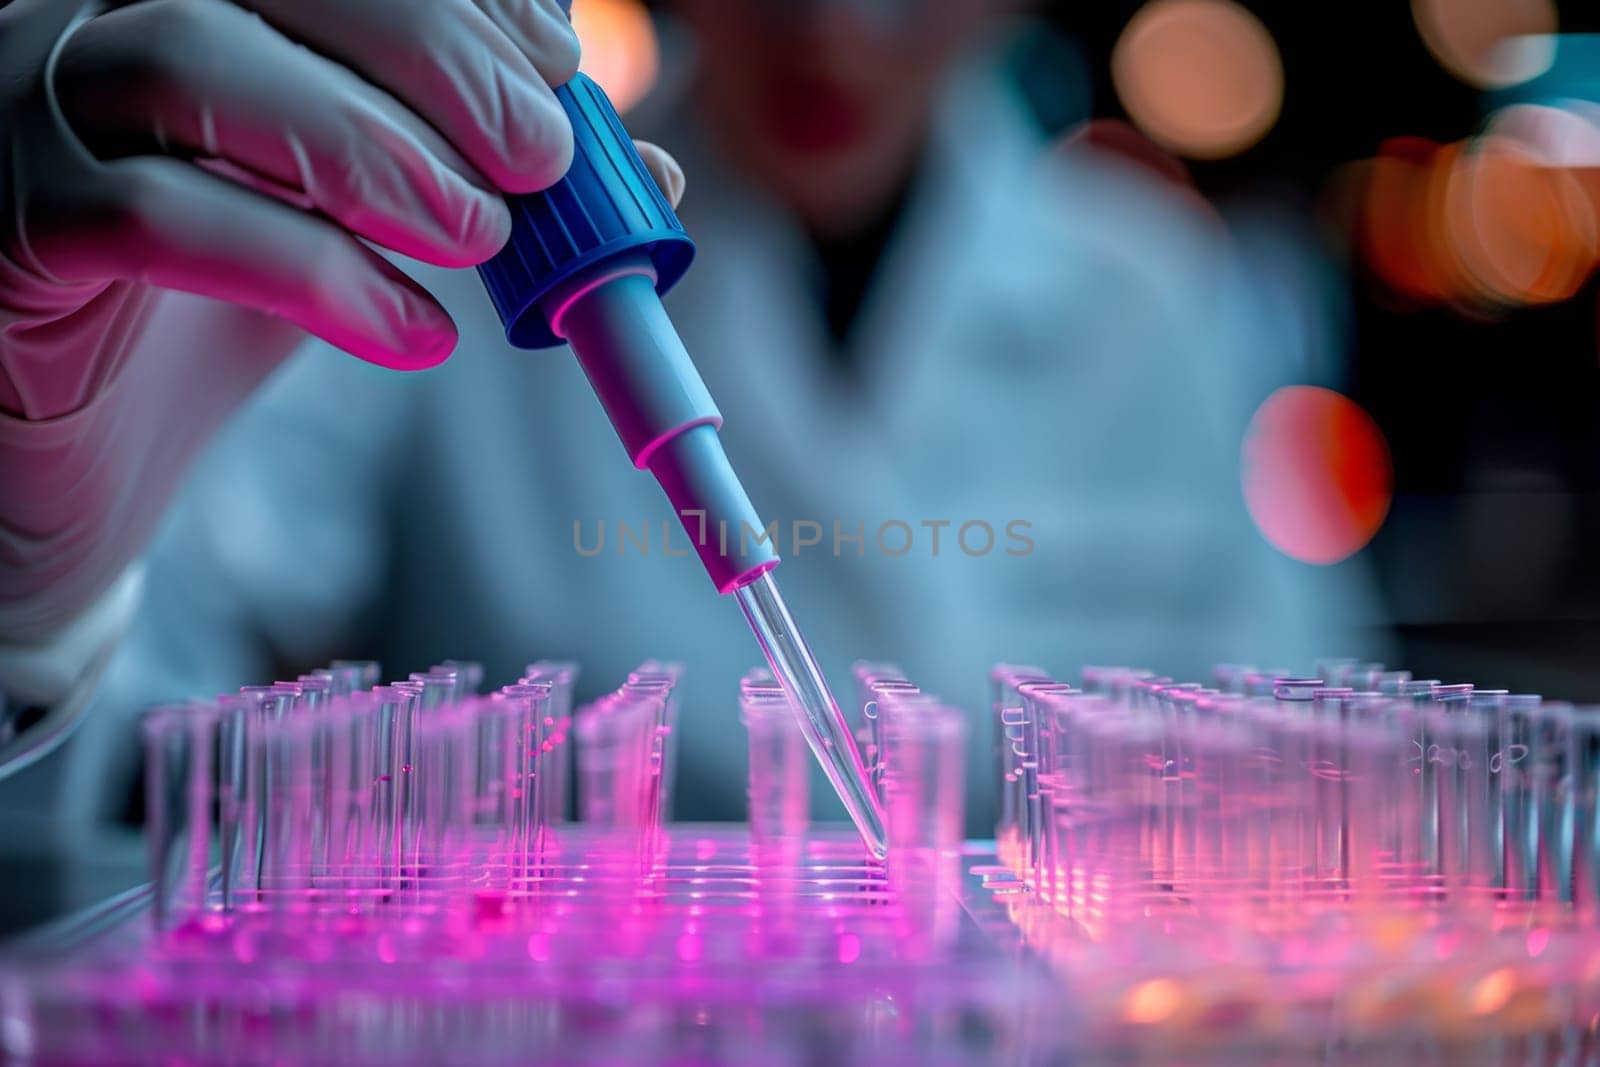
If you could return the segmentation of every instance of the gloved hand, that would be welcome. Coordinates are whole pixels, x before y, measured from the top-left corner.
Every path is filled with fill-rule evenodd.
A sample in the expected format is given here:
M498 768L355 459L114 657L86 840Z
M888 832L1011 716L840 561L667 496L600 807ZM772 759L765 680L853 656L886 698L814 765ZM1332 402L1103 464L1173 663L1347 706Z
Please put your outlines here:
M576 71L580 48L557 0L143 0L112 6L78 0L11 0L0 13L0 436L0 642L41 641L87 610L142 549L189 460L217 426L309 331L369 361L401 369L427 368L446 358L455 343L454 325L435 299L363 242L442 266L465 267L492 256L509 234L509 215L499 191L533 191L557 181L571 161L572 133L552 91ZM662 186L675 195L683 182L670 158L646 148Z

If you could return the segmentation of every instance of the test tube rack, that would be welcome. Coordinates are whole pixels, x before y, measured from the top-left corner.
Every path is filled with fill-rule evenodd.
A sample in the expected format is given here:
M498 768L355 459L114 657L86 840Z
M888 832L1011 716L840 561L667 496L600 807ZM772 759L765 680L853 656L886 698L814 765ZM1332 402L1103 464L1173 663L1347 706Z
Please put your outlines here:
M1084 668L1079 684L1064 684L1038 668L1001 664L990 674L998 812L994 863L975 868L1021 937L1070 986L1087 992L1086 1012L1111 1042L1151 1039L1215 1046L1240 1039L1291 1047L1307 1033L1339 1040L1352 1058L1381 1037L1405 1056L1453 1042L1454 1055L1487 1055L1486 1062L1594 1063L1600 1051L1600 710L1429 679L1355 660L1329 660L1310 676L1225 664L1207 686L1126 668Z
M671 823L680 668L648 660L615 690L573 711L575 665L537 662L514 684L481 696L481 670L456 661L381 687L375 665L352 663L214 701L151 710L145 718L152 887L13 946L0 963L0 1039L8 1062L679 1062L1158 1063L1330 1062L1596 1063L1600 999L1600 821L1595 817L1600 711L1427 679L1354 661L1325 661L1309 674L1222 666L1210 685L1177 683L1144 670L1087 667L1072 685L1034 668L1000 665L990 675L997 820L994 841L962 840L967 718L885 663L855 665L855 739L884 809L890 854L877 861L848 828L809 823L810 752L782 691L765 670L744 677L737 698L750 743L749 827Z

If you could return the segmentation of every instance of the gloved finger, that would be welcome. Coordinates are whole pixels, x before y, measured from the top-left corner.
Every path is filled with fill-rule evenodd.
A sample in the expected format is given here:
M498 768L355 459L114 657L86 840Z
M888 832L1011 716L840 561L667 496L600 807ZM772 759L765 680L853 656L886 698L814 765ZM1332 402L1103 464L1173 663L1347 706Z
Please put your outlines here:
M641 141L634 141L641 158L672 206L676 208L682 199L686 184L685 174L675 159L663 149L653 143Z
M509 236L510 216L502 197L427 123L348 70L295 44L250 14L226 4L157 1L124 7L89 21L65 42L56 69L55 90L69 124L91 149L104 156L162 151L221 159L304 195L314 207L358 234L401 253L442 266L471 266L493 256Z
M473 0L490 19L528 58L548 84L558 87L566 83L578 68L581 52L579 40L571 28L570 17L557 0Z
M426 119L500 189L526 193L550 186L567 172L574 151L570 125L549 84L530 60L472 0L247 0L247 4L291 37L350 67ZM575 58L571 69L554 70L550 81L565 82L575 71ZM550 22L560 33L571 35L571 28Z
M328 221L250 191L186 163L156 156L110 162L88 198L80 191L68 205L35 204L29 213L37 222L30 242L41 266L58 279L71 282L131 278L271 312L370 362L398 369L422 369L443 361L454 347L457 333L448 315L425 290L354 237Z

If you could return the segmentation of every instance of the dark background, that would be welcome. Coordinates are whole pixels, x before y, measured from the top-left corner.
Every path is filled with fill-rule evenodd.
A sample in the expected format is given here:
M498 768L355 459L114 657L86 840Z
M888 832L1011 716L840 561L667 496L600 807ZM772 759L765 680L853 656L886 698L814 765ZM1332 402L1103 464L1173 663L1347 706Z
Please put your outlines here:
M1349 359L1322 382L1351 396L1372 414L1388 439L1394 463L1395 497L1388 519L1367 550L1395 636L1399 662L1419 675L1600 702L1600 571L1592 551L1600 537L1600 345L1595 277L1574 298L1552 306L1489 314L1404 306L1363 270L1329 207L1332 181L1347 163L1374 156L1386 138L1415 135L1447 144L1480 131L1489 109L1483 92L1452 77L1425 48L1404 0L1366 0L1336 4L1246 2L1277 42L1286 72L1281 119L1261 143L1230 160L1186 163L1196 186L1225 212L1230 202L1265 199L1287 206L1310 221L1350 291ZM1014 65L1043 125L1068 131L1086 106L1095 118L1125 118L1110 79L1110 52L1139 3L1134 0L1047 3L1036 9L1046 32L1029 33ZM1562 33L1600 32L1600 4L1560 3ZM1074 51L1091 76L1090 99L1082 102L1081 80L1054 77Z

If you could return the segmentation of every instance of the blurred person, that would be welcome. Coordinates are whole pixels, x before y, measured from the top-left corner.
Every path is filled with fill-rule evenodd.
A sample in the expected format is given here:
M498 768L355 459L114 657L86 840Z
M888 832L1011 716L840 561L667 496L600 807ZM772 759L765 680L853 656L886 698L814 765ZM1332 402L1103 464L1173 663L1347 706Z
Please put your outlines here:
M57 158L28 153L36 124L65 124L59 164L28 191L37 205L62 201L83 172L138 177L130 207L102 194L47 235L63 261L82 269L56 278L30 261L41 235L7 233L0 473L0 673L13 707L89 706L66 751L11 782L11 805L82 823L112 817L132 787L132 713L148 704L292 675L336 656L380 658L388 676L471 657L508 682L534 657L574 657L592 696L648 655L687 663L675 817L739 817L745 789L735 681L760 653L690 553L653 480L631 469L574 359L511 349L473 272L456 269L486 257L505 239L490 193L540 187L563 171L571 147L534 78L570 78L577 52L546 4L383 5L424 23L388 18L371 34L379 0L141 0L88 20L56 44L43 0L0 9L0 55L45 54L53 68L54 110L26 111L25 87L11 86L12 159L46 168ZM984 677L995 660L1036 662L1064 673L1090 662L1131 662L1201 679L1213 661L1293 665L1344 647L1359 585L1320 586L1323 576L1275 556L1250 527L1238 490L1238 444L1247 413L1272 385L1260 372L1260 353L1289 342L1261 326L1243 298L1221 235L1150 177L1082 150L1047 163L1041 136L1000 74L990 47L997 20L984 0L680 0L672 9L694 31L694 90L655 129L637 130L670 147L682 170L647 148L662 184L680 191L699 260L666 305L727 419L722 438L761 515L780 526L781 576L800 623L841 696L855 657L896 660L927 689L969 709L969 831L991 822ZM618 523L651 529L650 551L619 544ZM510 114L484 100L497 84L520 87ZM180 28L187 51L144 55ZM192 165L240 144L232 166ZM393 265L356 236L410 258Z

